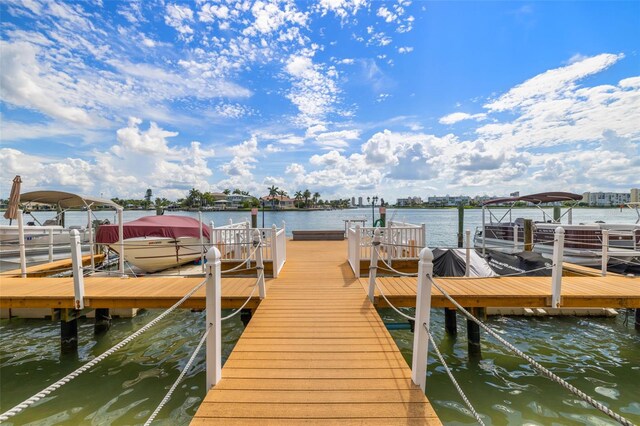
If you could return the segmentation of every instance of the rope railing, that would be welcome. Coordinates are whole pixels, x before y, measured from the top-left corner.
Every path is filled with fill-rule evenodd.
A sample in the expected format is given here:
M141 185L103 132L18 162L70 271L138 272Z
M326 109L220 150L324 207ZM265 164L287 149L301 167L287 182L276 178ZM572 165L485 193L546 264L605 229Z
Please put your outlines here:
M0 415L0 422L3 422L14 416L44 398L51 393L79 376L141 335L159 322L176 309L189 298L207 282L204 279L177 302L146 325L123 340L98 356L51 385L7 411Z
M209 325L200 340L193 352L187 363L180 374L171 387L165 396L154 411L149 417L143 426L147 426L151 425L159 413L169 400L179 384L180 384L184 377L191 367L198 353L203 345L206 341L208 335L213 326Z
M263 277L264 272L265 271L261 270L258 275L256 282L253 287L252 291L245 301L242 306L230 314L226 316L221 318L221 322L229 319L235 316L242 311L252 298L258 288L260 281Z
M580 398L608 416L620 423L626 426L633 426L632 422L615 412L596 400L567 382L543 366L507 341L470 313L463 307L440 286L435 281L428 273L427 277L433 286L437 289L464 315L501 343L508 349L528 362L541 374L546 377L559 384L564 388Z
M484 426L484 422L482 420L480 416L472 405L455 378L440 351L434 340L432 335L427 325L423 324L428 336L430 342L435 351L437 356L454 386L465 403L473 416L480 425Z

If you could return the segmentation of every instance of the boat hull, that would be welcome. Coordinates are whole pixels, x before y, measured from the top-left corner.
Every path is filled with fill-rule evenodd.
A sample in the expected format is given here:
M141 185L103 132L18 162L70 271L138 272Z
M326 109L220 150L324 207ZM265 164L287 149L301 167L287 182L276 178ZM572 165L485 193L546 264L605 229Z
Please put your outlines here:
M195 261L201 257L201 247L199 238L186 237L174 239L175 238L151 237L138 237L124 240L124 259L130 264L147 273L151 273L183 265L184 264ZM120 255L120 245L117 243L108 245L111 249ZM209 248L204 247L204 253Z

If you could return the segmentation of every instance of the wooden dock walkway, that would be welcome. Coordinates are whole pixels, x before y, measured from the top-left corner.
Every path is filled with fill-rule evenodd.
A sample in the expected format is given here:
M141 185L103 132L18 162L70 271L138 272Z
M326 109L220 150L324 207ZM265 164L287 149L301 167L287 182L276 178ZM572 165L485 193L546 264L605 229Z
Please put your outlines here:
M466 307L551 307L551 277L512 277L495 278L436 278L435 281L460 304ZM640 308L640 278L608 275L604 276L562 277L562 308ZM415 307L417 279L412 277L379 277L376 282L392 305L399 307ZM432 307L455 307L434 287L432 293ZM375 305L381 308L389 306L376 288ZM369 280L361 277L360 282L365 291L368 291Z
M420 388L412 383L410 369L348 264L344 242L328 242L288 241L286 266L267 291L267 298L261 303L223 368L221 381L209 391L191 424L245 424L250 422L271 425L311 423L336 424L441 424L431 405Z
M167 308L173 305L198 284L203 281L204 277L156 277L150 276L135 278L108 277L85 277L85 294L84 303L86 308ZM74 305L74 289L73 278L24 278L0 277L0 308L65 308L72 309ZM224 309L240 307L251 293L257 278L222 278L222 305ZM180 308L201 309L205 308L205 290L204 285L190 298L182 304ZM261 303L256 291L254 297L247 304L246 309L254 309ZM265 281L268 289L270 280Z

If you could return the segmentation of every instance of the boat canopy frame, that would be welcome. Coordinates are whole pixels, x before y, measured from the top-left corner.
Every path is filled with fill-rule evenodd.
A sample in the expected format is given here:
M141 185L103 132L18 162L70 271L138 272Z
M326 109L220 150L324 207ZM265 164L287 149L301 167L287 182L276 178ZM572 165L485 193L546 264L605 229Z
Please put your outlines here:
M24 193L20 195L20 202L27 206L36 204L39 205L51 205L56 206L57 213L55 217L56 221L64 226L64 213L68 210L74 208L85 208L90 212L93 206L106 206L116 210L123 208L120 205L108 199L92 196L88 196L61 191L42 190ZM32 218L40 225L42 225L35 216L28 211Z
M512 222L512 211L516 204L522 201L531 203L542 212L545 223L549 220L553 223L560 223L562 219L565 215L569 215L569 223L571 223L571 211L583 197L582 195L573 193L563 192L548 192L544 193L539 193L515 197L499 198L486 201L482 204L483 216L484 221L486 206L501 203L512 202L506 213L499 219L489 209L490 217L490 223L493 224L493 218L499 225L509 214L509 222ZM542 204L560 201L574 201L573 205L569 205L567 210L556 220L545 212L539 205Z

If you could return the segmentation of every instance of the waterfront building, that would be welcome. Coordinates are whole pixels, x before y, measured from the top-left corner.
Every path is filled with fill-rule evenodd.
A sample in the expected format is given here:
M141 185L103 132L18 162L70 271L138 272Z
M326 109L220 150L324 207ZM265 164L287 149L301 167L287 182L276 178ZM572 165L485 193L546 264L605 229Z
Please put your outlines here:
M250 201L253 197L248 195L236 194L231 194L226 197L226 201L228 202L227 207L230 208L238 208L242 207L245 201Z
M632 188L630 192L630 202L640 202L640 188Z
M271 206L273 199L273 204L276 208L285 209L291 209L295 208L295 200L288 197L274 196L265 196L260 198L263 200L266 206Z
M600 192L584 192L582 201L590 206L599 206L604 207L615 206L630 202L631 200L631 194L629 193Z
M363 207L363 197L361 196L359 197L358 198L358 207Z
M423 201L422 201L421 197L415 196L414 197L400 198L397 199L396 206L401 207L411 206L422 205Z
M440 206L456 206L461 203L467 205L471 203L471 197L462 195L458 196L451 196L448 195L444 196L438 196L428 197L428 203L433 205Z
M354 207L356 206L356 199L357 198L353 197L351 199L351 206Z

